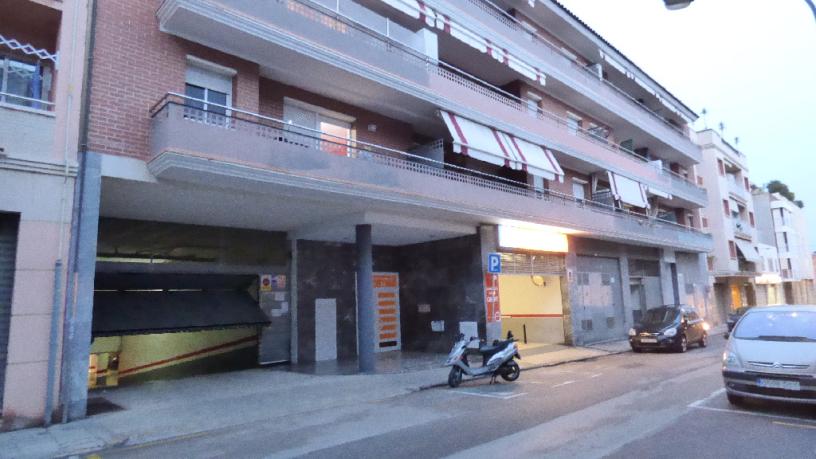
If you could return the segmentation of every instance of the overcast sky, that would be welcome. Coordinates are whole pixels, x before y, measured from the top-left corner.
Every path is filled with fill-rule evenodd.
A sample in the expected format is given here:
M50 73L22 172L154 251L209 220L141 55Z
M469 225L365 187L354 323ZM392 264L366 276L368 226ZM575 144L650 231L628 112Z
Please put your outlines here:
M559 0L563 4L698 114L705 108L708 127L716 128L721 121L726 125L723 137L733 144L735 136L740 138L738 148L748 156L749 178L759 186L773 179L783 180L804 204L809 224L811 249L816 250L816 20L804 0L696 0L685 10L668 11L660 0ZM695 128L703 128L702 115Z

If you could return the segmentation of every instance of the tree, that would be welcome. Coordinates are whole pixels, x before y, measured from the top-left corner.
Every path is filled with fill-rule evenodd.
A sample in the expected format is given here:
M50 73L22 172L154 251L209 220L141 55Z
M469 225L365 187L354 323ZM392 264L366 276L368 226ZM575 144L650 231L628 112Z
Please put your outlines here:
M770 193L777 193L786 198L790 201L797 205L798 207L803 208L804 204L802 200L797 200L794 193L792 192L786 184L778 180L772 180L766 184L765 189Z

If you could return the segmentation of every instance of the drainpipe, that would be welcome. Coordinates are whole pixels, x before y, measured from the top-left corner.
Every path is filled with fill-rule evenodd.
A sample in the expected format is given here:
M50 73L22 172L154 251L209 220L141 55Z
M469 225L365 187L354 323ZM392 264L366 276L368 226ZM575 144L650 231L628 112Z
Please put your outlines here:
M86 173L86 162L84 157L87 150L88 136L88 116L90 100L97 7L96 0L88 0L87 26L85 40L86 59L81 102L78 152L78 169L74 189L70 242L67 267L67 283L66 287L62 347L62 359L60 395L61 413L61 422L66 423L69 419L69 395L71 391L71 344L74 333L74 320L76 293L76 273L80 226L79 222L82 214L81 204L83 192L83 178Z

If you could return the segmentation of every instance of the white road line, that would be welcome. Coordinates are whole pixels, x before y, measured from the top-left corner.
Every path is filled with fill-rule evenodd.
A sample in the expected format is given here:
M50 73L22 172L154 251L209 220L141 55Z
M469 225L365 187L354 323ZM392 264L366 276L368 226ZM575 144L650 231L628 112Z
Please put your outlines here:
M577 382L573 380L569 380L564 382L551 386L551 388L556 388L564 386L570 384Z
M602 376L603 373L598 373L591 375L590 378L596 378Z
M809 429L816 429L816 425L802 424L795 423L791 423L776 421L772 421L773 424L784 426L800 428Z
M709 411L718 412L728 413L751 416L768 418L775 419L779 419L791 421L807 422L807 420L799 418L788 416L774 415L763 413L744 411L728 409L718 408L703 406L695 406L689 405L690 408ZM816 429L816 423L812 426Z
M693 408L697 407L718 396L727 390L725 388L721 388L713 392L708 396L702 399L696 401L688 405L688 407Z
M527 394L525 393L499 392L490 394L458 390L452 390L449 392L453 392L466 395L476 396L496 399L507 400Z

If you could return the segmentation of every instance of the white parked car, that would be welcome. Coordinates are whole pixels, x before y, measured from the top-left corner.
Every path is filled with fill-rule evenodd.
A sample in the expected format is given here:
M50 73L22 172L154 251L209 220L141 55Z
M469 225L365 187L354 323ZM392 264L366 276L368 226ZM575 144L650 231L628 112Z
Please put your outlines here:
M816 404L816 306L778 306L753 308L740 318L731 334L723 357L722 372L729 402L737 405L746 398L751 398Z

